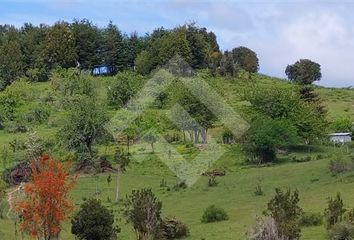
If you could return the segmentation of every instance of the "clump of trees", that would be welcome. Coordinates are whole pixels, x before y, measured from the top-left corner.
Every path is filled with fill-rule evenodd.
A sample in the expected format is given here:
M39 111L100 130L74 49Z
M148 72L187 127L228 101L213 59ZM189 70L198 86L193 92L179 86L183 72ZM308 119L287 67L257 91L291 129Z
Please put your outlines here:
M295 126L286 121L282 120L261 119L254 121L247 133L244 149L249 156L251 156L249 160L252 162L266 163L274 161L276 157L276 153L277 149L284 148L296 143L298 137Z
M271 162L275 160L275 151L281 148L286 148L301 141L304 143L309 143L320 139L326 132L327 122L325 118L325 114L318 111L316 105L311 104L303 100L298 92L295 92L291 89L284 89L272 88L260 90L253 86L245 92L244 99L252 103L247 112L251 121L251 126L245 137L245 141L244 150L251 156L251 160L261 162Z

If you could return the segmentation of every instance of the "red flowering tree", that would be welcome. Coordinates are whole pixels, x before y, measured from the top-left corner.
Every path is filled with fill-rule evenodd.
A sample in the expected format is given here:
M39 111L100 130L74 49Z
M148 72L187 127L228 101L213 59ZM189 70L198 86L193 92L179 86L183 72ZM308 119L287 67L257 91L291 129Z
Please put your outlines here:
M67 218L69 214L73 209L73 205L69 198L69 194L75 183L75 179L70 179L68 172L69 165L54 160L45 155L41 157L38 161L32 161L31 167L32 171L32 177L30 182L24 185L24 199L20 200L16 203L16 212L20 215L21 226L24 231L29 233L31 236L41 238L48 240L58 236L61 230L61 225Z

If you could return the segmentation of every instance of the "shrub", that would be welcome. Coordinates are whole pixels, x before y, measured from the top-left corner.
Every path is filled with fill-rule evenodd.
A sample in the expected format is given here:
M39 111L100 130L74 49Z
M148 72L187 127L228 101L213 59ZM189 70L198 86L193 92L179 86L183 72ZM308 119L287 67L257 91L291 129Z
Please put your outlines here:
M118 226L114 226L114 217L113 213L103 206L99 200L95 199L89 199L82 204L78 213L74 217L71 221L72 225L71 232L76 235L78 239L91 240L104 240L115 239L119 230Z
M256 223L250 230L247 234L247 239L250 240L286 240L286 238L282 236L281 235L278 230L276 223L274 219L270 217L266 217L264 218L257 218Z
M218 185L218 183L215 176L214 175L210 175L212 176L209 176L208 182L208 186L210 187L214 187Z
M351 223L347 222L343 221L345 222L341 222L337 223L330 229L329 234L329 239L332 240L349 240L354 238L354 225Z
M284 192L280 189L276 187L276 194L273 199L272 198L268 204L268 212L270 216L274 219L278 229L281 234L288 239L299 239L301 230L298 221L302 213L302 209L298 206L299 198L298 191L296 190L292 193L290 189Z
M124 214L128 222L132 224L134 229L137 234L138 239L160 239L161 231L161 221L162 221L160 216L161 212L162 204L155 196L151 189L142 189L140 190L133 190L132 194L128 198L125 204L125 209Z
M188 187L186 181L187 180L181 180L177 182L173 188L174 190L178 191L182 189L186 189Z
M175 218L165 218L162 222L162 223L161 229L163 237L167 239L177 239L181 238L186 237L189 235L189 228L183 223Z
M322 214L318 213L303 213L299 221L299 224L302 226L308 227L309 226L317 226L322 225L323 221L323 218Z
M347 160L346 160L339 158L340 159L331 160L328 167L329 171L334 175L335 175L349 171L351 171L353 168L353 164Z
M327 225L327 229L329 229L337 223L340 222L345 211L343 201L339 193L338 192L335 199L331 198L328 198L328 207L325 209L324 214Z
M252 158L252 162L261 163L266 163L275 161L276 157L276 150L280 148L285 148L292 144L296 142L297 136L296 128L291 124L287 121L281 120L264 119L260 119L252 123L252 124L246 135L243 150Z
M142 85L143 84L143 80L142 76L136 73L127 71L126 72L122 72L116 75L114 83L108 88L107 94L108 100L108 104L111 106L117 107L121 107L125 106L128 102L138 91Z
M230 219L224 209L220 208L215 207L217 206L211 205L205 210L201 220L202 223L208 223L222 221Z

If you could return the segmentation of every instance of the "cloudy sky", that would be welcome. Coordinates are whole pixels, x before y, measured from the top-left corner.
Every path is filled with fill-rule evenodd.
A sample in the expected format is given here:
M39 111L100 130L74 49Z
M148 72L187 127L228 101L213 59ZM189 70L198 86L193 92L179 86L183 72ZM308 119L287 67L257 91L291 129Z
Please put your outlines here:
M309 58L321 64L323 77L319 85L342 87L354 85L354 0L220 0L108 0L0 0L0 24L8 23L20 26L25 22L31 22L35 24L44 23L51 24L58 20L65 20L69 21L75 18L86 18L91 20L99 26L105 26L110 19L124 32L130 33L135 30L142 34L152 31L156 27L162 26L169 28L188 22L195 21L199 26L204 26L216 33L220 46L224 50L243 45L249 47L257 52L260 60L260 72L271 76L285 77L284 72L286 65L292 63L301 58Z

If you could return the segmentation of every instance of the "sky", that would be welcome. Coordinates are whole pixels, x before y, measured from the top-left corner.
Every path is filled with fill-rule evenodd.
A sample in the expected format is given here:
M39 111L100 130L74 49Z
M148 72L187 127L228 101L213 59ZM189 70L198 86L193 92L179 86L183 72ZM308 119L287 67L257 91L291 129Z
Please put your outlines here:
M106 26L111 19L123 32L129 33L136 31L142 35L158 27L172 28L185 23L195 22L200 26L205 27L216 34L221 49L225 50L240 46L247 46L256 52L260 60L260 73L283 78L286 77L284 71L287 65L303 58L310 59L321 64L323 79L316 84L331 87L348 87L354 85L354 0L192 0L69 0L0 0L0 24L12 24L19 27L25 22L52 24L59 20L70 21L75 18L80 19L85 18L90 20L99 26Z

